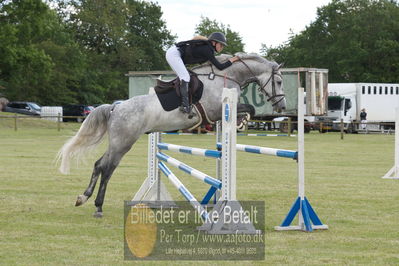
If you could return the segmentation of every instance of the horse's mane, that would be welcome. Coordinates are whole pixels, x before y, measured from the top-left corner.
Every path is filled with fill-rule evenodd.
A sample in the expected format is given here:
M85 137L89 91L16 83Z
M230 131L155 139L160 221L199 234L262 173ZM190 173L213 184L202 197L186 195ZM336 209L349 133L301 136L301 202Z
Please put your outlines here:
M235 55L240 57L240 58L244 60L247 59L256 61L260 63L267 64L277 64L276 62L272 61L270 61L261 56L256 53L248 53L250 54L242 53L236 53Z
M273 66L278 65L276 62L272 61L270 61L264 58L256 53L246 53L240 52L235 54L237 56L244 60L253 60L257 62ZM223 54L216 56L217 60L221 62L224 62L234 56L232 55L226 54ZM202 65L201 65L194 68L195 69L210 65L207 63Z

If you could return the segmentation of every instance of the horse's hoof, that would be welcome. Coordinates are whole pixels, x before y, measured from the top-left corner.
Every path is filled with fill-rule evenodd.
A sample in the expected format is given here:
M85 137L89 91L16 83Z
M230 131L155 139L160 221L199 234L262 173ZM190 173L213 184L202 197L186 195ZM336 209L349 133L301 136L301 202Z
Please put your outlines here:
M103 213L101 212L95 212L93 215L93 217L98 218L102 218L103 217Z
M76 201L75 206L80 206L84 204L88 199L88 197L84 195L79 195Z
M244 131L245 130L245 126L242 122L241 124L237 126L237 130L240 131Z

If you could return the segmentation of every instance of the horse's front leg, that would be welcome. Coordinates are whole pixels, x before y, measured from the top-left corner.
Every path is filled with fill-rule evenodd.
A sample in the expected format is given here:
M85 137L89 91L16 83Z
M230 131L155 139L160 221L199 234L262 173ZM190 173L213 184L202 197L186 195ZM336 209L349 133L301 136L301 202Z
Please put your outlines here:
M238 102L237 107L237 129L239 130L243 130L245 129L248 122L255 114L255 109L252 105L246 104L239 104Z
M255 109L252 105L248 104L242 104L238 103L237 106L237 113L249 113L249 114L252 119L255 115Z

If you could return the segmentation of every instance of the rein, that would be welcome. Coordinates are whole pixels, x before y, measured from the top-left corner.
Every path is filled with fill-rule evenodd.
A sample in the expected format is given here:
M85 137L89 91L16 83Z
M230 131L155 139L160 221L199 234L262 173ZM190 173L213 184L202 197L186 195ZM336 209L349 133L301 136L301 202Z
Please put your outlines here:
M226 74L224 75L222 75L214 73L213 66L214 65L210 64L209 65L211 69L211 72L208 74L199 74L195 73L199 76L208 76L209 81L210 80L214 80L215 77L219 77L224 79L225 80L229 80L234 82L239 85L239 86L241 90L241 84L236 80L232 78L227 76Z

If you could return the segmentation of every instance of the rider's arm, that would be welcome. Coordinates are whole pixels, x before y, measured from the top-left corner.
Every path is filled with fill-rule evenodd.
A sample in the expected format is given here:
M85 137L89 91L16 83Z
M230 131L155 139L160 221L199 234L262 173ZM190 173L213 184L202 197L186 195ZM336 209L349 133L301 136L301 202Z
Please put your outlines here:
M216 59L214 55L213 54L210 60L219 70L222 70L232 65L232 63L238 61L239 59L238 55L231 58L227 61L225 63L221 63Z
M213 47L209 45L210 46L204 46L200 47L199 51L202 55L203 57L208 59L213 65L220 70L222 70L232 65L233 60L229 60L223 63L221 63L215 58Z
M220 70L222 70L232 65L232 62L229 60L223 63L221 63L216 59L214 55L212 56L211 56L209 60L210 60L210 62L214 65Z

